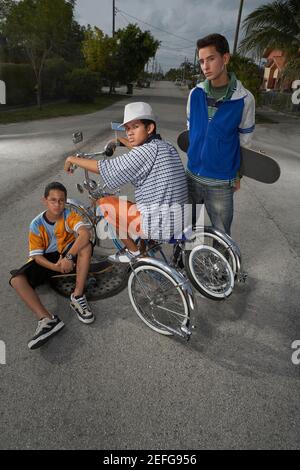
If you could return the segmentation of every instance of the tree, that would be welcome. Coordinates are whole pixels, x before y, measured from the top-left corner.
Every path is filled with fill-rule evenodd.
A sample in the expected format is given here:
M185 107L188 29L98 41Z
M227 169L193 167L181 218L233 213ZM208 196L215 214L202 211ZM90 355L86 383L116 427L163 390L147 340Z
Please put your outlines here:
M183 79L191 80L195 72L194 69L194 65L186 59L185 60L181 65L181 75Z
M6 19L8 16L14 4L14 0L0 0L0 64L5 61L7 45L7 41L6 36L4 32L4 28L6 23Z
M79 24L74 20L73 20L69 31L63 43L58 52L60 56L77 68L80 67L85 68L85 62L82 50L82 44L85 38L86 27Z
M115 82L117 81L119 74L119 65L117 59L117 55L118 41L116 37L112 38L104 34L99 28L95 27L93 29L89 26L85 34L85 38L82 45L82 49L86 64L90 71L99 73L103 77L110 82L110 90L112 90Z
M143 31L135 24L130 24L124 29L119 29L116 33L115 37L117 40L117 59L119 74L119 80L123 83L129 84L131 82L136 80L150 58L154 57L161 43L153 37L149 31Z
M83 43L83 52L88 68L92 71L99 73L110 82L112 91L113 86L116 81L127 84L137 79L143 70L149 59L154 56L159 46L159 41L156 41L148 31L142 32L138 26L129 24L127 28L118 30L113 38L106 35L98 28L88 28L85 35L85 39Z
M74 0L70 1L62 0L22 0L11 6L4 28L8 43L14 44L22 47L24 50L33 69L36 81L37 103L40 108L41 104L42 72L47 58L52 54L59 51L63 46L65 40L69 37L73 22L73 16Z
M165 80L172 81L174 81L181 76L181 70L179 69L172 68L168 70L165 75Z
M1 33L1 28L6 21L6 19L8 16L12 8L15 4L15 1L13 0L0 0L0 31Z
M243 23L243 28L245 33L245 37L241 42L239 50L243 53L247 53L251 50L255 57L261 57L265 49L280 49L285 52L287 59L287 63L285 73L292 78L298 78L300 73L300 61L296 59L299 55L300 41L300 0L279 0L261 6L246 17Z
M236 74L238 79L243 83L247 89L249 89L256 99L258 99L261 82L262 78L260 69L251 59L242 56L238 54L234 54L231 58L228 67L228 72L232 71Z

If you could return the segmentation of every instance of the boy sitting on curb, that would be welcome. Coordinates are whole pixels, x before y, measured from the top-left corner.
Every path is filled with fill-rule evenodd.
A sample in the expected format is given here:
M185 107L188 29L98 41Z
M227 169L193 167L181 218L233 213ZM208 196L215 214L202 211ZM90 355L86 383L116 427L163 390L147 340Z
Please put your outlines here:
M38 324L35 334L28 344L29 349L36 349L46 342L52 336L63 328L64 324L56 315L52 315L44 306L35 290L36 287L44 283L52 276L58 273L70 273L76 265L76 285L71 297L70 307L75 310L79 319L86 324L94 321L94 316L89 307L83 292L89 268L92 250L92 246L90 242L90 231L78 214L65 207L67 196L66 188L60 183L52 182L45 187L43 202L46 207L46 211L38 215L30 224L29 237L29 261L18 270L11 271L12 276L9 282L21 298L38 319Z

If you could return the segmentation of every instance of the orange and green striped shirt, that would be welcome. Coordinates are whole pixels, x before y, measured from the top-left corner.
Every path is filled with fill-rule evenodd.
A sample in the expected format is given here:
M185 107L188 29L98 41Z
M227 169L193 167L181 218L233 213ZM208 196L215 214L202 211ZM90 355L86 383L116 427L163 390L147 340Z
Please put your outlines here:
M88 226L77 213L67 208L65 208L61 217L55 222L50 222L46 216L46 212L41 213L31 222L29 232L29 257L41 255L45 253L57 252L62 253L76 240L76 233L81 226Z

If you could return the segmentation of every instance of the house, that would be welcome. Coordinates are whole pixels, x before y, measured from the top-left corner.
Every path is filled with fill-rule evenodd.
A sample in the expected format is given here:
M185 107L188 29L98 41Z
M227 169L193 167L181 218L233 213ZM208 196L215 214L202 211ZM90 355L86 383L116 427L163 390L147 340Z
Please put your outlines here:
M285 66L286 62L286 57L284 52L278 49L266 49L262 57L267 60L265 67L262 88L265 90L278 90L282 88L281 77L281 73ZM289 88L290 84L287 83L285 88Z

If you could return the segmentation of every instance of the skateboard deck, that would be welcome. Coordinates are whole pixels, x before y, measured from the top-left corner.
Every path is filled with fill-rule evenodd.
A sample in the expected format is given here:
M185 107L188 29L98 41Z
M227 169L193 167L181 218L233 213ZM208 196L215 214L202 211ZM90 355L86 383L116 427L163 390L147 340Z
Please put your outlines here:
M280 167L275 160L261 151L247 148L241 146L241 163L240 172L242 175L264 183L270 184L275 183L279 179L281 172ZM189 145L189 131L185 130L179 134L177 141L178 146L182 151L187 152Z
M100 261L91 265L88 274L89 275L102 273L101 272L111 271L113 267L111 263L105 260L106 261ZM75 268L75 270L69 273L61 273L53 275L50 279L54 279L64 277L76 277L77 273Z

